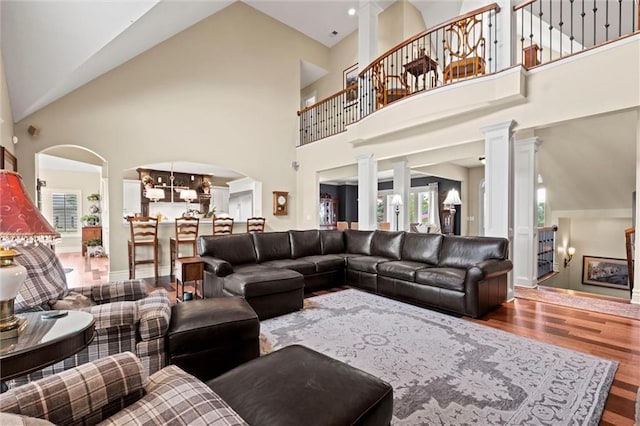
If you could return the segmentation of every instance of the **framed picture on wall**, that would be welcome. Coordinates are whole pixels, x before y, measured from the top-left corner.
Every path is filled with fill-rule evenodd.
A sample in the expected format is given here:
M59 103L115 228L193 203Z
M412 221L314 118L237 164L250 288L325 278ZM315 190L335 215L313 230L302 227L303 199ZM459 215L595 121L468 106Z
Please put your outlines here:
M593 285L620 289L625 290L629 290L629 273L627 260L622 259L588 256L583 256L583 272L582 283L588 285Z
M17 161L16 157L11 154L4 146L0 146L0 169L3 169L12 171L17 172Z
M356 63L343 71L344 79L344 90L353 85L358 83L358 64ZM346 97L346 104L347 106L351 105L357 101L358 92L357 87L347 91L345 95Z

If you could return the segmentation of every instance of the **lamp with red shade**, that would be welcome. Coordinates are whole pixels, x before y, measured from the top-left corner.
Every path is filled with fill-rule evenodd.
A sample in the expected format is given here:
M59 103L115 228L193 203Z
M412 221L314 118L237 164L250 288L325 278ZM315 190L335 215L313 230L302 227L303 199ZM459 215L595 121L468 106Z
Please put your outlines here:
M53 244L60 235L44 217L30 199L19 174L6 170L0 170L0 333L15 329L19 326L19 320L14 314L14 301L26 277L26 268L13 262L14 258L21 254L13 248L23 245Z

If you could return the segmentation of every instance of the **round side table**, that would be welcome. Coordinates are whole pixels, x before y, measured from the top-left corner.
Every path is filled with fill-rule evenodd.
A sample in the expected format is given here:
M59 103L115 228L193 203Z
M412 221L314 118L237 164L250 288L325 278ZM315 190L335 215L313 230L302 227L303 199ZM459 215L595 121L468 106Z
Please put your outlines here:
M27 321L26 326L18 337L0 340L0 378L5 381L39 370L73 355L91 343L94 335L94 317L89 313L81 311L57 311L67 314L56 318L45 319L43 315L50 311L19 313L19 317Z

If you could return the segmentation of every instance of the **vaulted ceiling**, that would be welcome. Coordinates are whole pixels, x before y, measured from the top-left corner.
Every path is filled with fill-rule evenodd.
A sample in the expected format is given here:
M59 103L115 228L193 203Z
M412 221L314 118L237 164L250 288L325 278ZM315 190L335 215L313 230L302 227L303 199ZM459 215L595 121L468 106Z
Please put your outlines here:
M18 121L48 104L209 16L218 12L231 4L235 0L205 0L69 1L57 0L47 1L0 1L0 33L2 53L14 121ZM358 16L348 16L348 8L358 8L358 0L292 0L243 0L246 4L330 47L358 28ZM422 13L428 27L458 14L463 0L410 0ZM380 7L386 8L397 0L379 0ZM302 75L306 84L314 75Z

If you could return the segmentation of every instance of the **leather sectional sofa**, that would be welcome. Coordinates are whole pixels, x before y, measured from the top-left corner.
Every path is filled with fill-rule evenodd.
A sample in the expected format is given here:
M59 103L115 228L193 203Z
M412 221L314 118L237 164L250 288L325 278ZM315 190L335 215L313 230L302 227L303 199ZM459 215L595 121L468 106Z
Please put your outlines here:
M244 296L262 320L302 308L303 292L343 285L347 285L419 305L474 317L482 316L506 300L507 286L507 273L513 268L508 256L508 239L492 237L467 237L432 234L380 231L345 230L292 230L285 232L278 232L216 236L199 236L198 241L198 253L205 262L204 292L207 297L225 295Z

